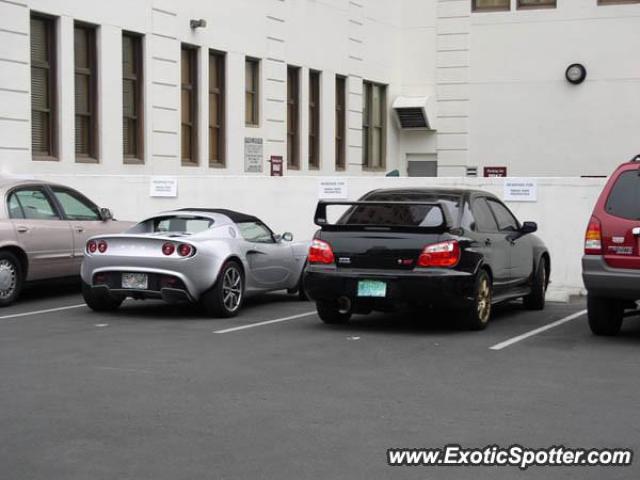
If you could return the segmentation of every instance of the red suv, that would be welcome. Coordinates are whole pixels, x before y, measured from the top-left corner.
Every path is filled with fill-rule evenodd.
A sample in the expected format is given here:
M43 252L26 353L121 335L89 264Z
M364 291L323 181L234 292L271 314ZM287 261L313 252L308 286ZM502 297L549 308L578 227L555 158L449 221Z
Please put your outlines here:
M586 232L584 256L582 262L584 283L588 292L588 319L592 332L597 335L614 335L619 332L626 309L637 309L636 301L640 300L640 154L632 160L618 167L607 183L596 204Z

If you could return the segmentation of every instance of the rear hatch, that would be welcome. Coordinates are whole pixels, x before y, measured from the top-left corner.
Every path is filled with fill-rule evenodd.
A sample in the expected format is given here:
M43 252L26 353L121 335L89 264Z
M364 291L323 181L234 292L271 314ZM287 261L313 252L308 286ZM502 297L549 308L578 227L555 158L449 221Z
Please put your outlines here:
M451 223L451 216L446 205L435 202L383 202L368 201L364 202L320 202L316 214L316 223L323 228L319 238L329 243L334 253L337 269L360 269L411 270L417 265L418 259L424 247L442 240ZM331 223L327 218L333 216L326 209L339 206L348 208L335 223Z
M640 169L635 166L631 169L622 170L614 180L607 198L604 204L604 214L600 216L602 232L603 251L605 262L612 267L627 269L640 269ZM594 213L598 217L598 212Z

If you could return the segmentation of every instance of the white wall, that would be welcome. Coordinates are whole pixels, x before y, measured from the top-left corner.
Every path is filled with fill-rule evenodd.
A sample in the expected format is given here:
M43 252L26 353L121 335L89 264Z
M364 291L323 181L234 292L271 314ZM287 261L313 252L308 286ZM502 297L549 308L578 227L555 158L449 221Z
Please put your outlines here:
M111 208L118 219L136 220L163 210L190 207L228 208L256 215L278 232L292 231L297 239L310 239L317 228L312 222L318 196L318 177L303 176L291 177L219 176L179 177L178 198L149 198L149 176L116 176L40 175L41 178L70 185L81 190L101 206ZM551 285L549 291L549 299L566 301L570 295L583 293L580 265L586 226L597 198L604 184L605 179L554 178L545 177L537 179L537 203L506 202L521 221L529 220L538 222L539 234L550 250L552 263ZM355 200L372 189L398 187L451 186L483 189L503 197L503 179L448 178L428 179L380 177L358 177L347 178L349 200Z

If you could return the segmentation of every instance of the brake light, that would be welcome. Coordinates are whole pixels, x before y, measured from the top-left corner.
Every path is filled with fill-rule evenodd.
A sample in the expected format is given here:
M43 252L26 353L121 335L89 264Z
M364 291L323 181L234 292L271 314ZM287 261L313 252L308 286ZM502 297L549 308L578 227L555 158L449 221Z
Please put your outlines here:
M175 251L175 245L172 243L168 242L163 244L162 249L162 253L167 256L168 256L172 255Z
M106 241L102 240L98 242L97 247L97 248L100 253L104 253L107 251L108 245Z
M178 247L178 254L183 257L191 256L195 249L190 245L188 244L180 244Z
M313 240L309 250L308 257L308 262L311 264L331 264L335 262L335 257L331 247L328 243L321 240Z
M423 267L444 267L448 268L456 266L460 260L461 252L459 243L455 240L451 240L425 246L418 260L418 266Z
M86 248L88 252L93 254L94 253L97 251L97 242L93 240L89 240L86 245Z
M601 224L599 220L595 217L591 217L585 236L584 254L602 254L602 233Z

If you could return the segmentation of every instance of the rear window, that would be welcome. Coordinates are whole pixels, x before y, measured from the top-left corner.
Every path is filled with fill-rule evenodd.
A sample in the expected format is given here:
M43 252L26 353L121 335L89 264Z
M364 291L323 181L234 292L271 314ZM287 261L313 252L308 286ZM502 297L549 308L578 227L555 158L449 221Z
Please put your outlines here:
M380 205L378 206L356 206L347 211L337 223L345 225L374 225L440 227L444 222L441 209L434 206L410 205ZM453 219L457 219L462 198L458 196L451 196L416 194L381 194L370 195L362 200L367 201L379 201L441 203L447 206Z
M606 212L614 216L634 220L640 220L640 171L634 170L620 174L613 187L606 203L605 208Z
M197 234L210 228L214 223L213 219L204 217L182 216L168 216L164 217L159 217L148 220L136 227L134 231L139 231L147 233L172 233Z

